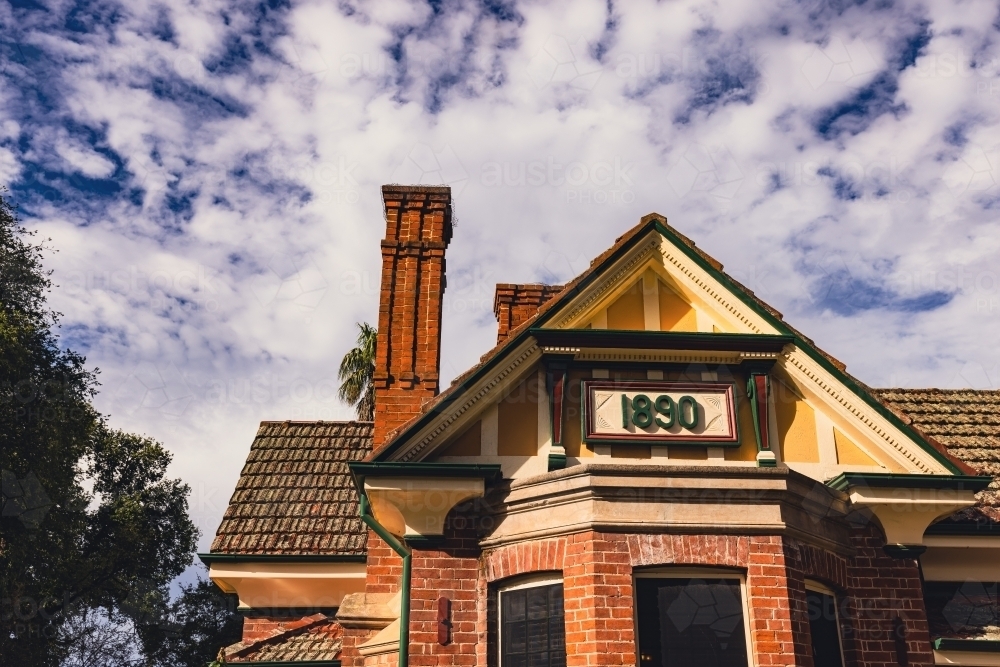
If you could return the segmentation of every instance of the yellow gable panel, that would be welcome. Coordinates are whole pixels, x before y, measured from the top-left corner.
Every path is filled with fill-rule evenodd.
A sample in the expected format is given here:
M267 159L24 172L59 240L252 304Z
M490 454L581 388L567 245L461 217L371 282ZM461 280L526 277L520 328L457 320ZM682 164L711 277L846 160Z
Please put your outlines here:
M673 331L694 332L698 330L696 311L676 293L661 281L657 281L659 308L660 331Z
M607 308L607 328L614 330L645 330L644 302L642 284L642 280L640 279Z
M538 414L541 388L536 375L532 374L518 385L502 400L498 404L498 429L497 450L498 456L534 456L538 454Z
M481 444L482 420L477 420L470 426L440 453L439 456L480 456L482 452Z
M820 459L816 427L816 419L814 410L808 403L786 384L775 379L772 383L772 388L780 446L783 459L790 462L809 463L818 463Z
M836 447L838 464L843 465L852 465L876 466L880 465L838 429L834 428L834 439Z

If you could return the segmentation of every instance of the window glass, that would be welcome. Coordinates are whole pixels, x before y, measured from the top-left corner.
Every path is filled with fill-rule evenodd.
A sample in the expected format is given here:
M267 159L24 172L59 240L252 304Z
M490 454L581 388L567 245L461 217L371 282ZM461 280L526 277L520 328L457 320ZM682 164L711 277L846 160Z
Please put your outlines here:
M559 583L500 592L501 658L501 667L566 667L564 614L563 605L563 585Z
M814 590L807 589L806 594L814 667L843 667L843 663L835 597L831 594Z
M636 579L637 611L640 667L748 667L747 649L740 579L660 578L643 578Z

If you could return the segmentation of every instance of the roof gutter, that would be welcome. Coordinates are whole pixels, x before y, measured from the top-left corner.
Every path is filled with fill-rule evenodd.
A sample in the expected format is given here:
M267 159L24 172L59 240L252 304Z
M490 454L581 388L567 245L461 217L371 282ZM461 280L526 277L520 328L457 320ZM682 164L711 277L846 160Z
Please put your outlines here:
M368 557L364 554L240 554L218 553L197 553L198 558L206 565L210 565L214 563L306 563L311 562L334 563L338 562L357 563L365 563Z

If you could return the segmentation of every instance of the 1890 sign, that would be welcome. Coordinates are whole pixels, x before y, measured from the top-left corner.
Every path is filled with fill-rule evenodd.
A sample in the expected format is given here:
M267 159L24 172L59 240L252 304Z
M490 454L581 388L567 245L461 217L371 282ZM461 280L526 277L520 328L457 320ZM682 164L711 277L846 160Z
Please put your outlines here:
M584 437L587 442L607 443L637 441L666 444L698 444L708 446L739 446L735 388L733 384L716 382L690 383L655 381L617 381L595 380L584 382L585 409L583 414Z

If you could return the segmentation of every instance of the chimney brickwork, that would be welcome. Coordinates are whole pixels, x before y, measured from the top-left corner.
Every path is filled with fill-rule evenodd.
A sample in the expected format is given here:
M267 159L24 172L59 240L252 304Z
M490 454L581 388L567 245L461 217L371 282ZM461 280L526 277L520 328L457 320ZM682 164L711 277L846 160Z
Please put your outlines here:
M374 447L382 446L391 432L419 413L423 403L439 393L439 379L442 303L445 286L445 252L452 235L452 205L450 188L445 186L409 186L387 185L382 188L387 233L381 245L382 259L381 289L374 382L376 397L374 431Z
M506 340L510 332L534 315L540 307L546 303L563 289L563 285L525 284L509 284L501 283L496 286L494 305L494 310L498 323L498 344Z

